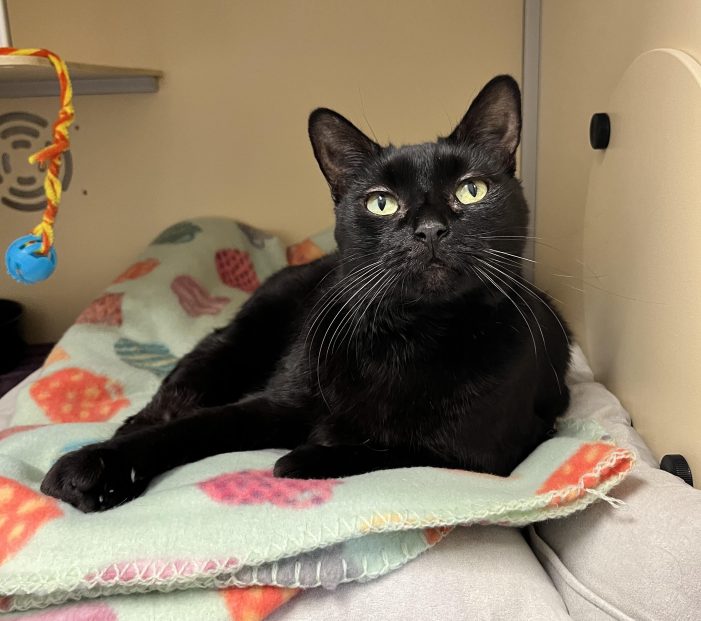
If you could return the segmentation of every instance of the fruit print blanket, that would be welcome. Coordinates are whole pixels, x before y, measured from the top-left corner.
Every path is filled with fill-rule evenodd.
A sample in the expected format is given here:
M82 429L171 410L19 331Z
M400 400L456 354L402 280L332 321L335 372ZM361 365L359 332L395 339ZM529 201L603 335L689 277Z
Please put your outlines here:
M61 454L110 436L123 419L141 409L177 360L209 331L227 322L259 283L286 263L300 263L317 258L334 246L328 232L285 250L277 239L228 219L203 219L170 226L80 315L49 356L38 379L19 396L14 426L0 434L0 609L17 618L43 620L143 621L149 619L262 619L304 588L333 587L346 581L367 581L398 568L438 542L456 524L493 523L514 526L570 514L601 498L630 471L634 458L629 450L614 446L600 428L585 421L564 420L556 436L544 443L507 478L447 469L415 468L375 472L339 480L298 481L272 478L271 469L281 451L269 450L217 455L177 469L157 478L142 497L105 513L84 514L38 491L42 476Z

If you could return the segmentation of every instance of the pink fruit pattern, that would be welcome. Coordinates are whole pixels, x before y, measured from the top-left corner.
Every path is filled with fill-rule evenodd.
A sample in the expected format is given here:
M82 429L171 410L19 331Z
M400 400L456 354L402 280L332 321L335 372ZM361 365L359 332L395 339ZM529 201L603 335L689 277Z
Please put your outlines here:
M279 507L299 509L307 508L323 504L332 498L334 487L343 483L338 480L302 480L278 478L274 477L271 470L246 470L219 475L211 479L201 482L197 485L214 501L232 505L252 505L269 503Z
M171 290L175 293L182 308L190 317L197 317L203 315L217 315L231 300L226 297L211 296L207 290L195 279L188 275L180 275L173 280L171 284Z
M55 609L35 612L35 613L21 616L22 621L118 621L118 616L106 603L94 603L93 602L64 606Z
M253 265L248 253L235 249L230 248L217 251L215 255L215 261L218 274L223 283L233 288L237 288L249 293L254 291L260 284Z
M123 321L122 314L122 303L123 293L107 293L93 301L78 317L75 322L77 324L87 323L114 326L121 326Z

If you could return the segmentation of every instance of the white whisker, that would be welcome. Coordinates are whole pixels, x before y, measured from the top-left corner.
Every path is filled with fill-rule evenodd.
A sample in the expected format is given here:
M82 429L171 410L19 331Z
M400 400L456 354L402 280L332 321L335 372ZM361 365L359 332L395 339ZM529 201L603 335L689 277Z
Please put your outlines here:
M400 275L396 275L393 281L386 286L382 294L376 307L373 319L371 326L370 334L373 335L375 334L375 328L378 312L382 306L382 302L386 294L398 283L400 279Z
M552 360L547 348L547 343L542 328L535 312L528 302L506 281L500 278L492 271L492 276L505 286L509 288L524 304L528 309L533 317L541 336L545 353L556 380L558 386L558 390L561 394L562 390L557 372L553 365ZM495 270L503 274L502 272L482 259L478 259L485 267L491 270Z
M527 292L537 300L541 302L556 320L562 332L566 342L570 347L570 342L566 330L557 314L546 301L532 291L531 287L535 289L544 295L546 294L537 287L529 282L527 287L523 282L504 272L493 265L490 267L495 270L513 282Z
M317 356L317 363L316 368L317 382L321 392L322 397L329 408L329 405L324 396L321 387L320 376L321 356L324 349L324 344L328 335L329 331L340 314L364 288L366 284L375 278L378 272L382 270L381 266L376 268L363 276L361 286L341 307L331 320L325 332L319 345ZM328 353L328 344L325 359L327 359Z
M392 273L387 273L370 291L366 297L362 301L363 308L348 336L347 343L347 353L355 335L359 329L367 310L371 308L377 298L387 290L389 283L399 277ZM356 348L356 361L358 353L360 348ZM372 331L369 336L372 340ZM378 304L376 311L377 312Z
M381 282L387 273L380 269L369 282L364 283L361 288L351 299L355 298L359 293L361 296L351 308L343 316L339 325L332 336L327 347L327 356L329 353L333 354L335 350L335 344L336 340L341 334L342 328L345 336L345 328L346 323L349 329L352 324L352 318L356 313L358 308L361 307L367 298L375 288L378 282Z
M314 315L310 311L310 316L315 316L309 327L305 341L305 348L310 347L313 342L317 330L312 333L316 324L318 324L333 304L338 300L360 280L372 268L381 264L381 261L375 261L352 272L330 288L328 293L330 297L325 300L323 308ZM353 276L356 277L349 281L347 280ZM308 339L311 335L311 341Z
M490 248L485 250L486 252L491 253L497 253L502 255L506 255L513 258L526 261L531 262L535 264L538 261L531 259L518 255Z
M535 337L528 321L525 315L516 303L494 280L487 272L475 266L473 267L478 270L510 301L519 313L523 319L531 335L532 340L533 344L534 355L538 358L537 350L537 346L535 341Z

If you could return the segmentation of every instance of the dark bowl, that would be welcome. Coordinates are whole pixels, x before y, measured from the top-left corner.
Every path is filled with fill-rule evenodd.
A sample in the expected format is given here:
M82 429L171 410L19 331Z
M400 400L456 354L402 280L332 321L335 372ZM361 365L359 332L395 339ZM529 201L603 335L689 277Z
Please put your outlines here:
M4 373L16 367L20 361L24 352L26 346L21 334L21 320L23 313L23 307L17 302L5 299L0 299L0 373Z

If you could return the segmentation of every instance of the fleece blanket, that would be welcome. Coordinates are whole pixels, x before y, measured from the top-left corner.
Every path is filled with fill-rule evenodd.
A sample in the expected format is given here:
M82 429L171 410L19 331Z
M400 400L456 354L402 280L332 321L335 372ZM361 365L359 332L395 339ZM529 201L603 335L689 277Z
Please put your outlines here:
M0 434L0 610L16 613L9 618L142 621L146 619L262 619L302 589L373 579L401 566L436 543L456 524L498 524L514 526L571 514L605 495L633 466L632 452L614 445L598 425L584 421L567 421L507 478L448 469L412 468L377 472L336 480L299 481L273 478L270 470L281 451L269 450L219 455L176 469L156 479L142 497L105 513L84 514L37 491L44 474L58 457L85 444L108 438L123 419L143 407L175 362L209 331L226 323L259 283L282 266L313 260L334 247L328 232L284 250L278 239L227 219L203 219L171 226L80 315L49 356L38 379L19 396L14 426Z

